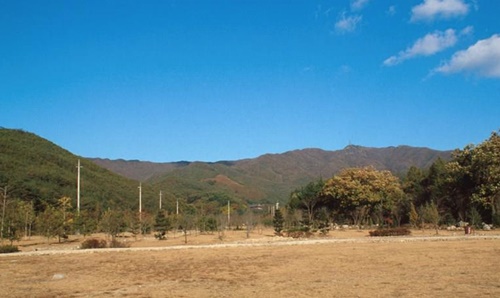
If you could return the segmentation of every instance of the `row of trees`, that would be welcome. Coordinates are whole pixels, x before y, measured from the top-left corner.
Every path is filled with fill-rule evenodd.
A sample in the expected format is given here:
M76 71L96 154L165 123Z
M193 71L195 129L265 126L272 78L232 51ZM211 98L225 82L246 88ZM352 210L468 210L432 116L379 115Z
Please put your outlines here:
M154 213L144 211L140 213L127 209L113 208L103 209L98 206L93 209L82 209L79 213L73 206L69 197L61 197L55 205L45 204L42 210L37 211L34 204L18 199L7 199L7 194L2 194L1 240L7 239L12 242L23 237L29 237L33 234L44 236L48 239L56 237L61 241L69 235L76 234L87 235L98 232L103 232L109 235L113 242L115 237L121 233L127 232L136 235L154 232L156 237L161 240L166 239L169 232L176 233L180 231L187 241L188 234L192 231L203 233L221 233L230 226L235 229L248 228L261 224L265 221L271 221L271 215L265 210L254 210L235 204L228 211L228 206L216 201L206 202L200 201L190 204L182 203L179 214L174 210L161 209Z
M289 226L319 227L326 221L358 225L373 225L371 224L398 226L402 224L421 225L429 223L436 227L441 224L453 225L460 221L467 221L475 225L480 225L482 221L500 225L500 135L494 131L489 139L476 146L470 145L461 150L454 151L450 161L436 160L429 169L420 169L413 167L402 177L397 177L388 171L379 171L372 167L358 168L347 168L326 181L321 179L310 183L292 192L288 206L288 218L287 222Z

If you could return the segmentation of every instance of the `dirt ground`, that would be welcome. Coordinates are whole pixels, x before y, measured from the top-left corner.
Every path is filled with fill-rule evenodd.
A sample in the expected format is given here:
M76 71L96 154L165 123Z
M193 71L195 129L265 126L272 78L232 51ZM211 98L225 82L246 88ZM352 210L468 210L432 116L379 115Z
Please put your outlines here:
M171 235L167 241L158 241L151 236L136 238L130 237L120 239L128 243L130 249L77 250L82 237L71 237L68 242L61 244L39 238L17 242L23 253L0 255L0 297L252 297L471 297L500 297L500 231L478 232L474 235L463 236L463 232L441 231L439 237L432 231L413 231L412 237L368 238L368 231L332 231L327 238L315 238L307 240L293 240L273 236L271 230L254 230L248 240L244 231L225 232L223 238L218 235L189 235L185 245L182 235Z

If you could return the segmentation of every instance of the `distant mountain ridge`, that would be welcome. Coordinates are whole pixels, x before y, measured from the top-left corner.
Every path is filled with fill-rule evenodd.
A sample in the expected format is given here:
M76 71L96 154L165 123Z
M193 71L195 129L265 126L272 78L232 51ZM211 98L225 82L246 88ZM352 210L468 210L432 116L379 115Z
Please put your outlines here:
M168 189L177 189L177 196L202 196L202 193L216 193L222 191L226 194L255 202L280 200L285 202L292 190L318 178L328 179L344 168L355 167L372 166L380 170L388 170L397 175L404 175L411 166L422 168L427 168L438 158L449 159L452 151L440 151L427 148L404 146L380 148L374 148L350 145L341 150L330 151L314 148L296 150L278 154L265 154L256 158L231 161L207 162L191 162L157 163L137 161L115 160L92 158L93 162L111 171L129 178L149 182L157 188ZM189 191L185 188L190 188L196 191Z
M155 176L189 165L191 163L186 161L177 162L157 163L153 162L134 160L129 160L119 159L115 160L99 158L87 158L90 160L104 168L123 176L132 179L139 181L146 181Z
M405 173L411 166L427 169L437 158L450 159L452 151L440 151L422 147L401 146L378 148L350 145L341 150L331 151L315 148L300 149L277 154L265 154L253 159L244 159L232 161L200 162L181 161L177 162L154 162L134 160L95 158L87 158L95 163L111 171L128 178L140 181L147 181L177 169L182 169L193 163L215 164L233 167L252 172L261 172L264 167L274 172L293 176L295 172L308 173L308 176L328 177L347 167L354 167L373 166L380 170L389 170L395 174Z

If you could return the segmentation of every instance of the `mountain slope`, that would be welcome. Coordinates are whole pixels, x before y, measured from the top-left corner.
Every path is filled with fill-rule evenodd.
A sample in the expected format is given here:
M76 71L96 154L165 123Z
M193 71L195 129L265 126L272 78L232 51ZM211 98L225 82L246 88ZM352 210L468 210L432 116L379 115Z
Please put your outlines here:
M116 173L125 177L139 181L145 181L155 176L160 175L164 173L169 172L177 168L187 166L189 162L158 163L149 162L145 161L133 160L124 160L122 159L114 160L99 158L90 158L93 162Z
M115 161L94 159L94 162L117 172L148 181L156 188L167 189L176 196L185 197L203 197L223 194L230 197L253 202L263 202L286 201L291 191L313 180L320 178L329 178L344 168L351 167L373 166L380 170L389 170L398 175L404 175L411 165L421 168L429 167L438 158L446 159L450 158L451 151L438 151L426 148L419 148L404 146L381 148L370 148L350 145L342 150L334 151L327 151L319 149L307 149L291 151L280 154L266 154L254 159L247 159L235 161L223 161L212 163L195 162L191 163L187 162L166 164L144 163L136 161ZM151 172L144 171L147 167Z
M37 208L43 208L43 202L53 204L60 198L64 196L72 198L72 205L76 206L77 160L81 159L81 208L97 208L96 206L103 208L119 206L129 208L136 205L136 199L138 191L136 182L132 180L118 175L93 163L87 159L76 156L45 139L25 131L0 128L0 187L7 187L9 198L16 198L34 202Z

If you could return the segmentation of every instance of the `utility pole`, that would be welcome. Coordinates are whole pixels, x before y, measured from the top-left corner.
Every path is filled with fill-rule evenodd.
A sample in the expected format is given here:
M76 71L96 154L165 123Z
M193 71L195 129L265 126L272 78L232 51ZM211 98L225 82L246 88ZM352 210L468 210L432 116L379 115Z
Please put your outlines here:
M180 214L179 213L179 200L177 197L176 206L176 215Z
M3 237L4 226L5 212L6 205L7 193L7 187L6 185L3 189L3 202L2 213L1 230L0 235L0 239L2 242L3 244Z
M159 198L159 210L163 209L162 208L162 192L160 189Z
M230 226L230 202L228 199L228 229Z
M138 188L139 188L139 219L141 223L142 221L142 184L141 182Z
M81 167L80 163L80 159L78 159L77 170L78 168L77 175L77 211L79 215L80 213L80 171Z

